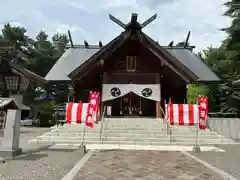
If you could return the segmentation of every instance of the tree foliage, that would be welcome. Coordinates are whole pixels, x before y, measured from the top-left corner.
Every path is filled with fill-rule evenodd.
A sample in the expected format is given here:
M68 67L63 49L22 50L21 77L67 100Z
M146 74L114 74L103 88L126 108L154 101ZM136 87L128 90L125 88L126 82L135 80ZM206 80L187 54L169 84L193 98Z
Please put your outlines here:
M64 34L56 34L50 39L44 31L40 31L37 36L33 39L26 35L27 31L24 27L16 27L9 25L11 24L6 24L3 28L0 34L0 39L1 49L0 58L5 60L14 61L24 67L43 77L47 76L46 75L63 53L68 42L68 37ZM31 83L25 95L25 102L28 104L32 104L34 100L41 92L36 90L40 88L37 84ZM49 86L44 88L46 88L46 92L50 94L57 94L58 90L55 86ZM60 97L62 94L58 93Z
M231 26L226 28L222 29L224 31L228 34L227 38L223 40L221 46L217 48L209 47L204 50L199 54L202 59L218 76L221 80L220 83L215 83L207 84L207 95L209 98L210 107L210 111L235 112L240 112L240 82L240 65L240 6L240 0L233 0L226 3L225 4L228 8L224 15L228 16L232 18L232 22Z

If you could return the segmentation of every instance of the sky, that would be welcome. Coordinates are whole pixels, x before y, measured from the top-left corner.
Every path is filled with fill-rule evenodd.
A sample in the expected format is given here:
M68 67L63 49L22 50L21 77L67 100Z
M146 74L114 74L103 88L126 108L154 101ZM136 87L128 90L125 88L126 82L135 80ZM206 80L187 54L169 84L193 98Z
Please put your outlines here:
M172 40L176 43L185 40L188 31L191 30L190 44L197 46L195 51L199 51L209 46L217 47L227 35L219 29L229 26L231 22L230 19L222 15L227 8L222 5L226 0L48 0L9 0L1 3L0 10L0 28L6 23L11 22L12 25L19 26L24 26L28 32L27 34L33 38L37 35L40 30L45 30L51 37L55 32L63 33L67 33L67 29L71 31L74 44L83 44L83 40L87 40L89 44L97 44L100 39L104 45L124 30L109 19L109 13L118 18L125 23L130 22L131 13L138 13L138 21L143 22L157 12L157 19L142 30L162 45L168 45Z

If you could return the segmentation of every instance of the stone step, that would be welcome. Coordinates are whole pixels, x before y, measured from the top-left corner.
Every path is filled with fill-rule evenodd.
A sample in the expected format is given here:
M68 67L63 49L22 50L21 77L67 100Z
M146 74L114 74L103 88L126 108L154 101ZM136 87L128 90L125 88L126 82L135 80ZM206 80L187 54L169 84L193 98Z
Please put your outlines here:
M170 138L170 136L154 137L141 137L137 136L129 137L116 137L110 136L112 137L107 136L106 139L106 140L117 141L154 141L160 141L169 140ZM41 136L37 137L37 139L56 140L62 140L60 139L72 141L73 140L81 140L84 138L81 136L75 137L57 136ZM229 139L223 138L209 138L199 137L199 140L208 141L234 141ZM196 141L196 137L184 137L182 138L178 137L174 137L175 140L180 141L188 141L188 142L192 141ZM93 137L85 136L84 139L95 140L99 140L100 138L99 136Z
M142 137L158 137L165 136L168 134L166 133L139 133L129 132L121 133L109 132L105 132L101 134L103 135L104 134L108 136L121 137L131 137L135 136ZM53 132L55 133L45 134L41 135L44 136L54 136L71 137L81 136L83 135L83 131L82 133L78 133L64 132L59 133ZM173 136L180 137L184 137L182 138L189 137L193 137L197 136L195 134L185 133L183 134L173 134ZM204 137L209 138L214 137L218 138L220 137L224 137L224 136L213 134L199 134L200 137ZM91 137L94 136L100 136L100 133L91 133L89 132L84 135Z
M106 134L109 136L135 136L133 135L138 136L136 135L143 136L163 136L168 134L167 131L163 132L163 131L154 132L150 131L149 132L145 131L130 131L132 132L126 131L117 131L119 132L111 131L103 131L102 134ZM51 136L79 136L79 135L81 136L84 132L78 132L80 131L75 132L71 131L65 131L61 132L58 132L46 133L42 135ZM180 136L196 136L196 133L186 132L172 132L172 135L177 137ZM222 136L214 132L209 133L207 132L199 132L199 136L215 136L220 137ZM101 133L99 132L85 132L86 133L84 134L88 134L91 136L100 136Z
M195 146L189 145L150 145L128 145L120 144L122 145L116 144L90 144L86 145L86 147L87 150L114 150L118 149L123 150L145 150L164 151L191 151L189 152L193 151L194 147ZM209 145L205 146L202 146L200 147L202 152L210 151L215 152L225 152L225 150L216 147L214 146Z
M185 141L181 142L175 141L177 142L164 141L155 142L141 141L117 141L104 140L103 144L125 144L132 145L136 144L143 145L193 145L195 144L195 140L194 142L187 142ZM40 140L34 139L27 142L32 143L38 143L47 144L51 143L58 144L60 143L65 144L65 143L72 144L78 144L82 142L78 140L71 140L73 141L65 140ZM239 144L233 141L199 141L199 144L202 145L206 145L213 144L211 145L220 144ZM86 140L85 139L84 144L97 144L102 143L98 140L94 141Z
M110 144L110 143L127 144L156 144L154 145L159 144L165 144L169 143L174 144L190 144L192 145L196 143L196 141L195 140L191 141L178 141L178 140L174 142L170 142L170 140L162 141L141 141L143 140L137 141L116 141L108 140L104 140L103 143ZM236 142L227 140L223 141L222 139L222 141L216 140L217 141L209 140L210 141L206 140L199 140L199 144L237 144Z
M65 143L67 144L56 144L48 148L51 149L64 149L65 150L66 149L71 150L75 150L80 148L81 146L81 144L80 143L76 144L69 144Z
M148 130L138 129L133 130L123 129L114 129L116 130L109 129L105 129L101 131L95 131L87 130L84 132L91 133L98 133L103 132L119 134L124 133L124 134L131 133L136 133L149 134L153 134L166 133L167 131L167 129ZM83 130L70 130L63 129L61 130L57 129L59 130L52 131L48 133L81 133L85 131ZM196 131L188 131L172 130L172 133L175 134L196 134ZM199 134L206 134L217 135L217 133L213 131L199 131Z
M135 130L129 131L118 129L120 130L105 130L102 132L109 133L113 133L118 134L132 132L130 133L135 133L150 134L152 133L153 134L165 133L168 131L164 129L160 130ZM172 131L172 134L196 134L196 132L192 131L194 132L188 131ZM217 135L217 133L212 131L199 131L199 134L208 134Z

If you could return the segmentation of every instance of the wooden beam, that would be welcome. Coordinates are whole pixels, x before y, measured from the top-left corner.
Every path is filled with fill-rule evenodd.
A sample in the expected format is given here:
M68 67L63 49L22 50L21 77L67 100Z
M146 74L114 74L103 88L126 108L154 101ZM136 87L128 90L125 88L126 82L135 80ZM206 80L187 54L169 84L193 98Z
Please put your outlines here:
M190 81L189 78L188 78L184 75L178 71L179 70L170 64L165 60L164 60L165 58L154 51L152 48L148 47L149 50L162 61L164 61L164 66L165 65L166 65L171 69L187 83L191 82Z
M142 43L149 49L152 49L153 52L160 52L163 56L166 59L170 62L172 67L174 67L174 69L177 69L181 71L187 79L193 81L197 81L198 79L198 77L185 66L174 56L172 55L166 50L161 46L154 41L149 37L146 34L142 33L143 35L143 39ZM157 53L158 55L160 54L158 53ZM175 71L178 72L180 71ZM166 62L166 60L164 61ZM183 76L182 74L181 76Z
M78 67L68 75L70 79L75 78L73 77L77 76L77 74L85 69L88 65L92 63L92 61L94 61L112 46L116 44L122 37L122 35L120 35L118 36L102 48L98 51L91 57L85 62Z
M141 28L144 28L145 27L157 18L157 13L155 14L141 24Z
M190 32L189 30L185 41L184 47L185 49L188 45L189 40L190 36Z
M88 61L90 61L87 63L82 65L78 70L74 75L75 76L76 76L78 71L79 74L82 74L75 80L79 80L91 72L93 68L97 66L97 61L101 59L105 59L106 58L117 49L122 46L122 45L130 36L130 32L126 32L128 33L123 33L119 39L117 41L110 45L106 47L105 45L102 49L104 49L101 53L93 55ZM83 71L83 73L80 72ZM73 75L72 78L74 78ZM105 47L107 48L104 48ZM91 66L93 67L90 67Z
M71 46L71 47L75 47L74 46L72 39L70 30L68 30L68 35Z
M132 24L136 24L137 22L138 14L137 13L133 13L131 17L131 22Z
M110 13L109 16L110 20L111 20L121 27L125 29L126 29L127 25L125 24L121 21L112 15Z

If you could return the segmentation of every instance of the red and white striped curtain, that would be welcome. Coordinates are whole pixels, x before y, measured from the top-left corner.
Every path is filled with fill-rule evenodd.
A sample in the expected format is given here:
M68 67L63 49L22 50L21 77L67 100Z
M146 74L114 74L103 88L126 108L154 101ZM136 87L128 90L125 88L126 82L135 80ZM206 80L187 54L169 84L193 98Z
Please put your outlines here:
M191 126L197 124L199 120L199 116L198 105L196 104L166 104L165 107L165 115L166 115L165 119L167 119L170 123L172 125L176 124L181 125L187 125Z
M75 123L76 124L80 124L85 123L86 126L93 128L94 126L94 122L98 120L97 119L99 108L98 108L100 93L98 92L90 92L89 97L89 103L77 103L75 102L66 104L66 122L69 124Z
M199 96L199 101L198 99L199 104L165 104L165 119L172 125L178 124L179 125L185 125L190 126L198 124L199 125L199 129L205 129L206 127L206 123L208 111L208 100L207 98L203 96Z
M73 102L75 103L67 103L66 106L66 121L68 124L72 124L73 123L78 124L85 123L87 118L88 112L89 103L77 103Z

